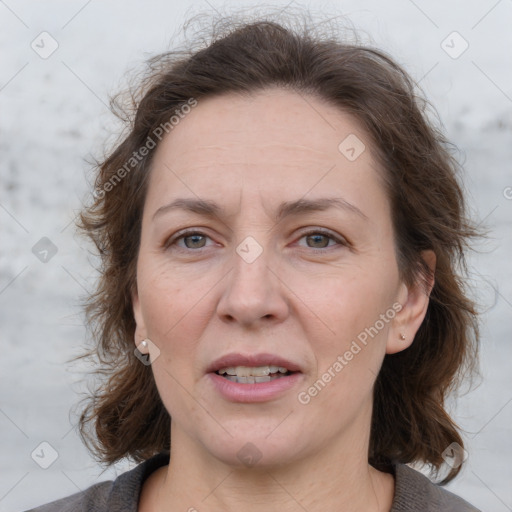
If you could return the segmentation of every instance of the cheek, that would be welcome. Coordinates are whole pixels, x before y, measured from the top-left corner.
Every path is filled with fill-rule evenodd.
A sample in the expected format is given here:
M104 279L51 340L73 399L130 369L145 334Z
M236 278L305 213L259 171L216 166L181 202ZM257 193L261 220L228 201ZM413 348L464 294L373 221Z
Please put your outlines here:
M190 323L186 316L192 312L194 303L198 301L193 292L198 287L191 283L186 283L177 278L178 274L170 269L158 264L148 257L140 259L138 273L138 290L142 314L147 330L149 338L160 345L166 342L167 338L171 337L189 327Z
M169 370L172 374L178 376L180 381L192 374L191 370L195 362L193 357L196 352L196 346L209 316L207 300L201 300L205 294L205 287L187 278L179 278L180 274L169 267L148 257L140 260L138 279L138 286L141 309L148 337L159 347L161 353L159 358L157 367L162 367Z
M195 377L200 369L196 368L198 345L203 326L200 319L200 310L206 306L195 293L198 285L181 283L171 276L171 272L158 272L150 273L146 270L141 276L142 285L139 294L148 336L160 349L159 358L151 365L157 387L165 407L171 416L179 416L185 411L190 411L197 405L186 391L192 389Z
M327 333L328 346L336 345L341 349L355 337L366 329L374 325L379 319L381 315L392 309L397 287L397 280L392 265L388 265L388 271L378 269L375 264L360 268L353 265L349 267L340 269L336 276L331 274L324 279L315 279L315 287L308 283L305 304L317 315L323 334ZM386 328L378 330L386 331Z
M325 280L324 287L316 291L316 301L312 302L315 293L310 293L308 304L314 312L318 311L321 329L310 330L310 339L314 341L313 349L317 362L317 371L311 381L321 380L317 387L322 389L329 388L328 392L322 390L320 402L331 399L338 400L342 403L370 392L374 381L384 357L388 330L395 315L392 305L395 297L396 279L394 267L389 264L387 272L374 265L374 271L370 267L342 269L336 279Z

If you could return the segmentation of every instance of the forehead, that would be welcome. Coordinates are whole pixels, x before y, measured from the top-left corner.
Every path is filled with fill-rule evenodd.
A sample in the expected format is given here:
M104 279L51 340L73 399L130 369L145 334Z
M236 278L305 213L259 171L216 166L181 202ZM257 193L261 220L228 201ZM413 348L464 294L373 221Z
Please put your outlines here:
M367 135L356 118L318 97L273 87L250 95L228 94L198 100L198 104L160 142L153 160L151 182L147 200L152 202L156 195L170 199L187 191L187 195L208 196L222 184L222 193L247 194L251 192L275 194L279 200L284 190L295 199L311 192L325 193L334 189L347 190L353 201L362 200L370 187L380 187L378 180L379 170L370 152L371 148Z
M197 153L197 149L229 153L229 155L242 157L244 152L251 147L265 147L283 159L290 158L299 153L301 157L308 157L312 159L331 158L339 153L338 145L346 137L357 133L360 139L367 138L360 126L357 119L333 105L318 97L275 87L255 92L250 95L228 94L200 99L197 106L186 115L160 145L173 150L173 157L176 162L187 159L191 152L194 158L200 157L203 152Z

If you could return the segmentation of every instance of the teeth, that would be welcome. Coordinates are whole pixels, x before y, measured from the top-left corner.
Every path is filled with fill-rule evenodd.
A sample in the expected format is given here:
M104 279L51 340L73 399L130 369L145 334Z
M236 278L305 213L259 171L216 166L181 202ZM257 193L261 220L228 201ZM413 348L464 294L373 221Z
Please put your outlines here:
M272 377L268 376L263 376L261 377L254 377L255 383L267 382L272 380Z
M225 378L233 382L241 383L246 384L251 384L264 382L268 382L272 380L278 379L284 376L265 376L259 377L251 376L243 377L227 375L226 374Z
M218 373L221 375L226 374L230 376L245 377L256 377L260 378L269 376L270 374L281 373L285 374L288 370L284 367L265 365L267 366L253 367L240 366L234 367L227 367L219 370Z

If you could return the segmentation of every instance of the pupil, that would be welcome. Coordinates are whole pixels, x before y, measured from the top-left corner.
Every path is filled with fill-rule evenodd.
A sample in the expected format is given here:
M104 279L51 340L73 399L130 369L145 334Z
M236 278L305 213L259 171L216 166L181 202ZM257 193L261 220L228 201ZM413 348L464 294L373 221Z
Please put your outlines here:
M192 243L194 247L198 247L195 244L197 243L197 239L200 238L205 238L201 235L197 234L195 235L191 235L185 238L188 239L195 239ZM203 247L201 244L199 247ZM187 246L188 248L188 244L186 244Z
M318 239L321 238L326 238L326 236L321 234L318 234L314 235L310 235L309 238L316 239L316 241L314 243L318 242ZM324 245L321 247L325 247L325 243Z

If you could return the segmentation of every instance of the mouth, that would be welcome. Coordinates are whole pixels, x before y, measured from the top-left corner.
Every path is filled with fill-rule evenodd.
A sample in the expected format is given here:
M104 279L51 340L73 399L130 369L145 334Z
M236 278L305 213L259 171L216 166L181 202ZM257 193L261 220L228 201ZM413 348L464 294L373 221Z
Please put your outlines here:
M211 363L205 373L214 373L226 377L238 377L247 378L252 377L265 378L262 382L268 381L269 379L278 378L291 373L301 372L301 367L297 364L278 355L274 354L265 353L245 355L237 353L232 353L221 357Z
M263 365L265 366L252 367L244 366L226 367L216 371L215 373L220 376L225 378L230 381L243 384L252 384L268 382L291 375L298 372L293 372L282 366L277 366Z
M277 355L269 354L244 355L239 354L229 354L214 361L207 369L207 375L212 386L224 399L233 402L262 402L279 398L283 396L293 388L297 387L304 379L305 375L298 364Z

